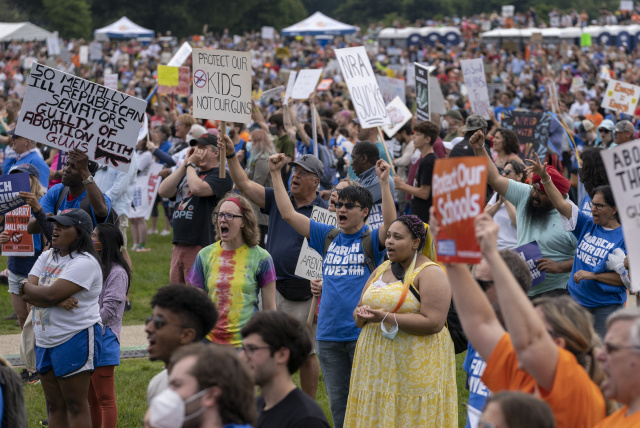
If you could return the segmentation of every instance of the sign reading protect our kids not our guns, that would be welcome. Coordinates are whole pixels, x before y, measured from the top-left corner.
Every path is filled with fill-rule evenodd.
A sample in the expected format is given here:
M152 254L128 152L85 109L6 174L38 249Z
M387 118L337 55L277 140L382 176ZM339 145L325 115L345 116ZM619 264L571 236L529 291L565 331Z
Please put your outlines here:
M440 231L437 238L437 252L439 261L447 263L468 263L475 264L479 263L482 257L479 245L475 238L474 227L474 218L483 212L486 192L487 170L487 157L462 157L450 159L438 159L435 163L432 182L433 205L435 209L435 214L440 226Z
M619 112L631 115L634 113L636 105L640 97L640 86L638 86L612 79L609 81L601 106L606 109L619 111Z

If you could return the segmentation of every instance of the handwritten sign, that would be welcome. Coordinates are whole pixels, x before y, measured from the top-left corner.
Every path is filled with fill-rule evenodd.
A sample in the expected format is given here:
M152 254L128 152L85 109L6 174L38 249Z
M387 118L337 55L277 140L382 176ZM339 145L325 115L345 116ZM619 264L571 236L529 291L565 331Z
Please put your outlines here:
M318 85L316 89L318 91L327 91L330 89L332 82L333 84L333 79L323 79Z
M515 6L511 5L503 5L502 8L502 17L506 18L514 16Z
M261 96L260 97L260 101L263 102L267 102L271 99L281 101L283 93L285 89L284 86L279 86L274 88L273 88L263 92Z
M18 196L19 192L22 191L30 192L29 174L25 173L13 173L15 174L4 175L0 176L0 216L10 211L25 204L25 200Z
M118 87L118 74L116 73L105 73L104 78L104 86L115 91L117 91Z
M548 114L519 111L509 111L505 110L502 114L502 127L513 131L518 135L518 139L520 143L520 154L525 159L533 159L533 153L540 154L545 153L549 134L549 127L551 122L551 118Z
M608 178L616 203L617 211L623 227L624 241L629 244L626 247L630 266L640 266L640 246L630 244L640 242L640 140L634 140L601 152ZM640 292L640 270L631 268L630 272L631 292Z
M478 264L482 258L481 251L474 234L474 218L482 212L486 193L487 157L462 157L450 159L438 159L435 163L432 184L433 203L436 217L441 227L437 240L437 251L439 261L445 262Z
M389 138L392 138L404 124L408 122L413 116L411 112L398 96L387 105L387 111L392 124L383 126L382 129Z
M170 87L177 86L179 81L178 68L174 67L159 65L158 68L158 86L166 86Z
M514 249L514 250L528 265L532 278L532 282L531 287L534 287L543 282L546 276L546 271L540 271L537 266L537 260L542 259L543 257L538 243L535 240Z
M416 112L418 120L423 121L429 121L429 69L415 62L416 99Z
M323 260L322 255L318 254L314 249L309 246L306 238L305 238L302 245L295 272L295 275L309 280L322 278L322 264ZM324 208L314 206L312 213L310 218L318 222L337 227L337 219L336 214L331 212Z
M611 79L608 84L601 106L606 109L618 111L626 114L633 115L640 96L640 86L638 86L623 82Z
M444 100L444 96L440 84L438 80L435 76L429 74L429 90L430 102L431 104L429 109L430 113L444 115L447 111L445 107Z
M33 238L33 236L27 232L27 226L31 217L31 207L27 204L14 209L5 215L5 225L4 230L9 233L10 240L2 245L2 256L33 256L35 252Z
M193 117L202 119L219 120L230 122L250 123L252 107L251 92L251 53L208 49L194 49L192 54L193 70Z
M293 88L294 86L297 75L297 71L290 71L288 79L285 93L284 98L284 105L288 105L288 101L290 97L292 97Z
M263 26L261 30L261 38L267 40L273 40L275 36L275 28L273 27L267 26Z
M128 214L130 218L144 218L148 220L152 211L154 202L156 199L160 183L163 179L158 175L162 169L162 165L157 163L153 163L149 170L149 174L137 177L134 189L132 202L130 210Z
M89 59L92 61L99 61L103 58L103 54L102 43L98 42L92 42L89 47L90 51L89 52Z
M16 133L22 136L63 151L69 151L76 148L101 165L107 165L126 172L129 168L147 105L145 101L43 65L36 62L29 76L27 90L16 126Z
M192 47L188 42L184 42L178 50L167 64L169 66L178 67L183 65L184 63L192 53Z
M60 55L60 46L58 37L54 36L55 37L47 37L46 41L48 54L49 56Z
M189 67L179 67L158 66L158 87L157 92L163 94L170 94L189 95L191 91L191 75ZM162 67L163 71L162 81L160 72L161 67Z
M298 73L293 87L291 96L295 100L301 100L308 99L310 95L315 89L318 82L322 74L322 69L304 69Z
M80 64L88 64L89 62L89 46L84 45L79 47L79 58Z
M380 90L364 46L349 48L335 50L336 56L344 79L346 83L359 120L362 128L368 128L390 124L390 120L387 113L384 99Z
M394 78L383 76L378 75L377 78L378 84L384 100L387 105L393 101L398 96L403 102L406 100L405 81L401 79Z
M485 119L490 120L491 107L487 87L486 78L484 70L484 65L481 58L468 60L461 60L461 67L464 80L468 90L468 95L471 107L473 113L482 115Z

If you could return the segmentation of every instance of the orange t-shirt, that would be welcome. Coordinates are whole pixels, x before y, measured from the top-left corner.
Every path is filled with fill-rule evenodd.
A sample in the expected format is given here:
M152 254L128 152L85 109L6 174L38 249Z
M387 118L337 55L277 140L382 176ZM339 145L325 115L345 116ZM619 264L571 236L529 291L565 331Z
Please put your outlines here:
M504 390L515 390L538 395L543 400L550 406L556 419L556 428L591 428L606 417L606 409L604 397L598 387L589 377L583 367L579 365L574 355L570 352L562 348L558 348L559 352L555 378L552 389L548 391L543 390L536 382L532 376L526 372L518 369L517 355L510 340L510 336L506 332L498 343L487 362L486 368L482 377L484 384L494 393Z
M585 117L587 120L591 120L595 124L596 128L599 126L604 119L603 116L599 113L593 114L595 115L589 114L585 115Z
M608 417L599 423L595 428L631 428L640 426L640 412L637 412L627 417L626 414L628 407L625 405L620 409L612 414Z

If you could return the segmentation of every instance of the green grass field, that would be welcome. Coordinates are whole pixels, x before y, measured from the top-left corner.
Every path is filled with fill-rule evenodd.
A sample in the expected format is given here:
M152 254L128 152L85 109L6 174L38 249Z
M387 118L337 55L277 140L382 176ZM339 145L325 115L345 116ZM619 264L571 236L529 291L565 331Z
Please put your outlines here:
M123 325L141 325L152 310L148 304L158 288L168 284L172 244L170 236L149 235L146 246L153 250L143 253L130 253L134 267L133 279L130 294L133 310L124 314ZM162 369L162 363L149 361L145 359L129 359L124 361L115 369L117 402L119 416L118 427L127 428L141 427L146 408L146 388L150 379ZM30 427L37 427L39 420L46 418L46 408L41 385L25 385L24 390ZM466 423L466 407L468 392L464 387L466 376L462 368L464 353L456 357L457 373L459 427L464 427ZM13 313L6 286L0 286L0 322L0 334L16 334L20 332L19 327L15 326L13 321L4 320L4 317ZM324 383L321 375L318 391L317 401L323 409L329 420L331 420L328 400L324 387ZM6 268L6 257L1 257L0 262L0 270ZM294 381L298 384L298 377L296 373ZM133 244L129 235L129 247Z

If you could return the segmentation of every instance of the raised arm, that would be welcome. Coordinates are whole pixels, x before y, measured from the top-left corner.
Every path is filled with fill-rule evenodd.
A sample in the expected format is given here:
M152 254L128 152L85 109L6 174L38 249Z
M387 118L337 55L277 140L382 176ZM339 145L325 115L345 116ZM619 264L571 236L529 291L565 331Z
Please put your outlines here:
M497 168L491 159L484 146L485 137L481 130L479 130L471 137L469 142L476 156L485 156L489 158L488 165L488 170L487 181L489 185L501 195L504 196L508 189L509 183L509 179L501 176Z
M382 207L383 223L378 230L380 244L384 245L387 236L387 232L391 225L397 219L394 200L390 190L389 179L390 167L388 163L382 159L379 159L376 164L376 174L378 175L380 183L382 195Z
M572 206L562 195L553 182L547 170L547 163L541 164L540 160L536 152L535 154L535 160L530 159L526 159L526 161L532 164L524 169L527 176L531 171L537 174L541 179L540 184L544 189L548 197L560 214L566 218L571 218L572 214Z
M299 233L306 238L310 239L310 219L304 215L296 212L293 206L282 181L281 170L286 163L286 159L283 153L272 155L269 159L269 168L272 180L275 197L279 212L284 220L288 223Z
M227 166L231 177L237 189L252 202L261 208L265 208L265 188L261 185L249 179L236 156L234 156L227 160ZM229 136L225 134L222 138L218 140L218 148L221 149L226 148L227 158L235 153L234 145Z
M96 182L89 182L85 187L88 199L96 217L104 219L109 215L109 209L103 193L95 183ZM83 181L87 180L91 175L88 165L88 156L76 149L72 149L69 153L68 163L73 163L80 174Z

